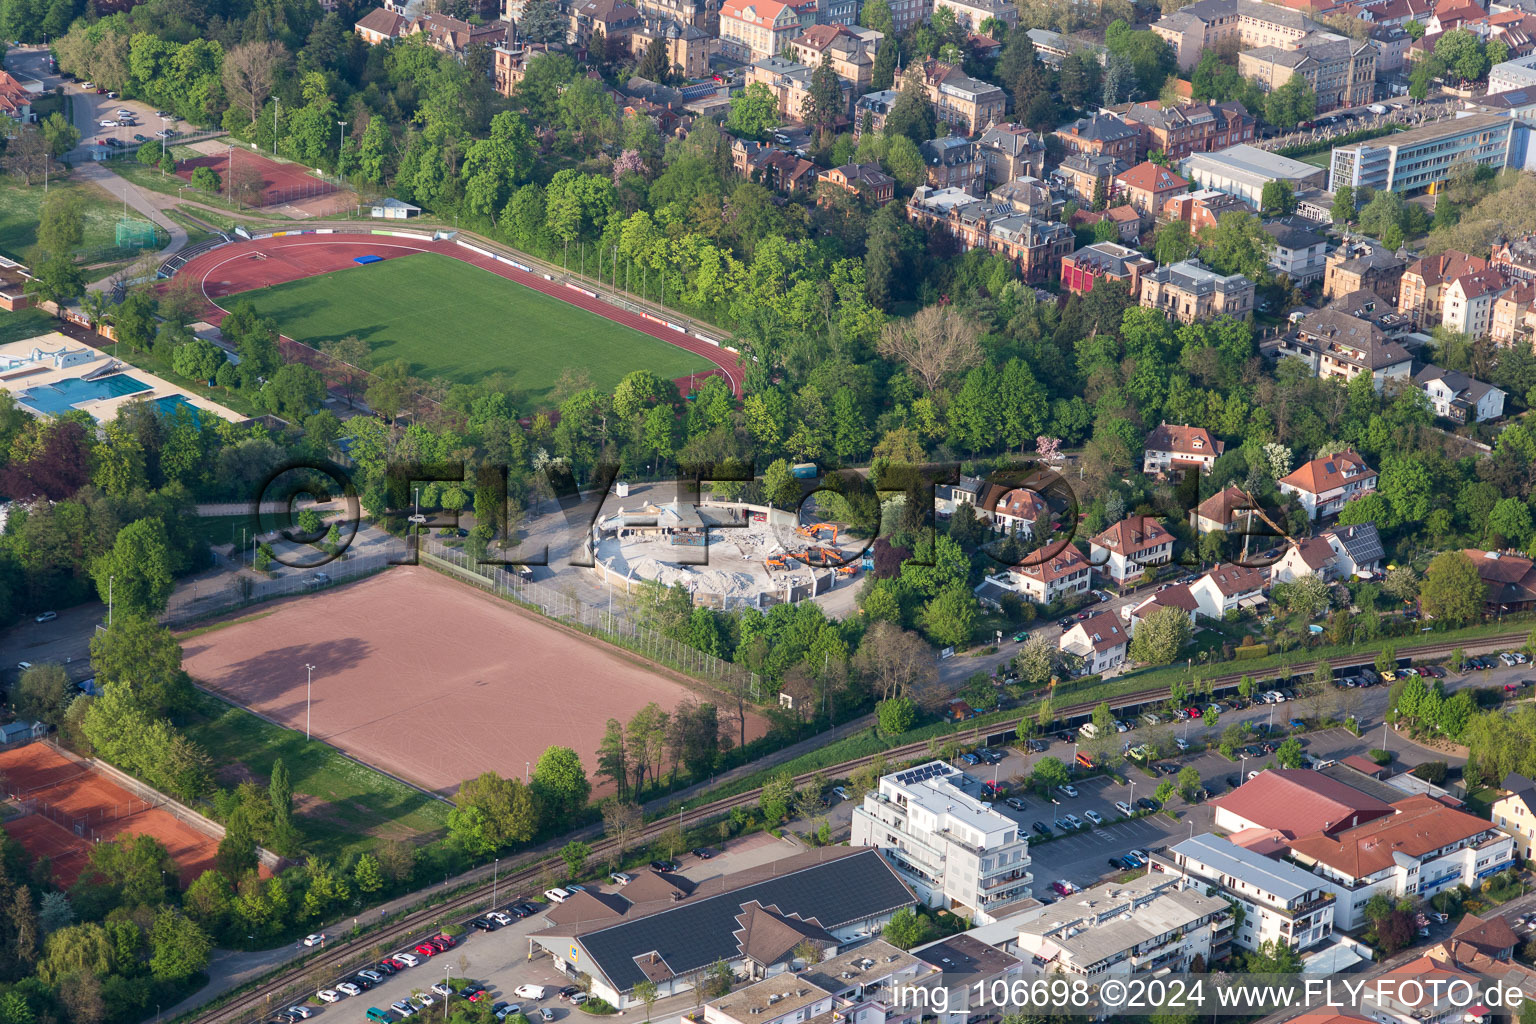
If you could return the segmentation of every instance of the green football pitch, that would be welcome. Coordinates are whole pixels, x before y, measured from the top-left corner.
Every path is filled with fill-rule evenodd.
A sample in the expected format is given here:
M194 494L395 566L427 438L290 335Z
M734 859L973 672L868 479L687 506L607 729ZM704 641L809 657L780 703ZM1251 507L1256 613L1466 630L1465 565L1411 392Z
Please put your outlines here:
M316 347L352 334L369 344L377 360L406 359L415 376L473 384L496 372L506 373L531 403L542 403L566 369L584 370L597 388L610 389L627 373L644 368L670 380L714 365L699 356L456 259L436 253L419 253L242 293L233 300L249 299L262 315L272 317L284 335Z

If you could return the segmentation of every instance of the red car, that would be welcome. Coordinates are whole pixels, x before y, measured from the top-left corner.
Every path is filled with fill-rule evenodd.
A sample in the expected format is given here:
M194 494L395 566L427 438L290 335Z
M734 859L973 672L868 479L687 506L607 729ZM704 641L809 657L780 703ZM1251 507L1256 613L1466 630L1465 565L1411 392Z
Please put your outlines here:
M414 952L426 957L431 957L439 953L441 949L430 943L425 942L415 947Z
M453 938L445 934L440 934L429 941L433 944L441 951L445 951L454 947L455 941Z
M1192 706L1186 709L1190 718L1202 718L1202 711L1197 707Z

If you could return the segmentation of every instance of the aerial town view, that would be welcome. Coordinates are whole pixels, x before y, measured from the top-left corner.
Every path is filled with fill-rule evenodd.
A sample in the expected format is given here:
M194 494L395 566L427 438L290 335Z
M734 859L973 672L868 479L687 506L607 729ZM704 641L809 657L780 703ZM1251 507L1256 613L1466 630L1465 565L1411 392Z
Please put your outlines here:
M1536 1024L1536 0L0 0L0 1024L582 1024L1218 1024Z

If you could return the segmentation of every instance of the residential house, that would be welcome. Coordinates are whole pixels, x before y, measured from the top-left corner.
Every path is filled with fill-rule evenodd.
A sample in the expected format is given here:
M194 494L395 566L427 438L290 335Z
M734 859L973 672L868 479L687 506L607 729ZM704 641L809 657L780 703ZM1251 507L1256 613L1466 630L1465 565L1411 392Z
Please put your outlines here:
M1065 58L1075 53L1080 53L1102 65L1107 61L1107 50L1103 44L1077 36L1069 36L1046 29L1027 29L1026 33L1034 47L1038 58L1050 69L1059 70Z
M1240 521L1245 521L1249 518L1248 514L1254 507L1247 494L1238 486L1232 485L1202 501L1191 515L1194 528L1200 533L1217 532L1231 532Z
M1079 249L1062 259L1061 268L1061 286L1074 294L1085 294L1093 289L1095 282L1101 280L1126 282L1133 298L1139 295L1142 276L1155 268L1155 263L1137 250L1106 241Z
M1395 900L1411 895L1426 900L1439 892L1463 884L1475 890L1488 877L1514 864L1514 838L1498 830L1490 821L1453 808L1427 795L1414 795L1392 804L1393 814L1331 834L1321 831L1287 841L1291 858L1325 880L1338 896L1335 913L1337 927L1348 930L1360 926L1363 905L1379 892Z
M1446 302L1446 292L1451 283L1462 277L1482 274L1489 270L1488 260L1455 250L1446 250L1432 256L1426 256L1412 262L1402 273L1398 303L1399 311L1409 315L1417 327L1428 327L1440 323L1443 318Z
M1061 259L1071 252L1075 243L1073 232L1067 225L1018 213L1011 207L992 200L979 200L960 188L937 189L924 185L917 188L907 204L907 216L912 223L927 229L938 228L957 240L964 249L984 248L1005 256L1014 262L1027 283L1042 283L1058 276Z
M746 80L748 84L762 84L774 95L779 115L784 119L796 121L806 121L812 103L811 94L812 68L779 56L772 56L754 62L746 70Z
M1063 180L1074 199L1084 206L1098 206L1101 199L1107 201L1112 191L1114 177L1126 169L1126 163L1119 158L1107 155L1075 153L1062 160L1054 173Z
M1209 473L1215 461L1224 452L1225 444L1211 435L1205 428L1173 424L1164 421L1150 432L1145 439L1143 473L1155 476L1179 475L1193 468L1203 475Z
M1513 838L1515 845L1515 856L1525 860L1536 859L1536 782L1519 773L1511 772L1504 778L1498 795L1491 804L1491 819L1498 828Z
M1347 501L1376 489L1378 476L1355 451L1348 449L1332 455L1312 460L1302 465L1278 482L1281 494L1294 494L1312 520L1337 514Z
M1238 71L1244 77L1256 82L1267 92L1280 87L1294 77L1300 77L1315 92L1318 112L1361 105L1373 100L1376 77L1377 46L1369 40L1359 41L1329 31L1313 31L1290 47L1267 46L1241 52L1238 56Z
M661 40L666 48L667 58L674 73L691 80L705 79L710 73L709 59L719 53L720 46L718 37L711 35L699 26L671 19L645 16L640 24L628 36L632 54L638 58L644 55L655 40Z
M1376 74L1383 78L1403 71L1409 46L1413 40L1402 27L1393 25L1372 25L1368 31L1369 40L1377 46Z
M877 206L883 205L894 198L895 179L883 172L877 164L850 163L822 171L818 176L820 181L853 194Z
M1499 234L1492 242L1488 265L1511 280L1536 281L1536 236L1529 235L1512 238Z
M1025 975L1023 960L969 933L964 932L914 948L912 953L941 972L935 988L947 991L947 1001L929 1000L924 1017L934 1017L939 1024L964 1024L986 1011L986 994L993 984L1011 985ZM1031 910L1030 903L1021 904L1020 914ZM874 1019L851 1024L881 1024Z
M1489 330L1489 337L1500 346L1532 343L1533 312L1536 308L1536 281L1518 278L1510 281L1509 285L1494 300L1492 318Z
M410 17L404 16L395 9L387 7L372 11L354 25L354 32L371 45L395 40L418 34L423 35L430 47L463 62L473 44L491 48L509 43L509 32L515 36L515 29L510 23L498 21L477 25L440 13L425 13Z
M780 0L723 0L719 15L721 54L733 60L749 63L781 55L793 40L815 24L817 0L798 0L794 3L785 3Z
M731 140L732 168L739 177L758 182L773 190L791 194L813 191L816 185L818 169L815 164L788 151L750 141Z
M717 39L719 28L718 22L719 4L713 0L634 0L633 4L647 19L665 22L675 22L681 25L698 28L712 39Z
M1229 613L1258 607L1266 602L1263 591L1267 583L1267 573L1263 569L1237 565L1233 563L1221 563L1188 586L1196 601L1199 615L1214 619L1221 619Z
M885 121L900 95L899 90L889 89L865 94L856 99L854 113L854 136L857 140L864 131L883 132Z
M1346 382L1363 373L1371 374L1375 389L1381 393L1387 380L1394 377L1406 378L1411 375L1412 358L1401 345L1389 339L1376 324L1334 308L1325 308L1308 314L1295 324L1290 332L1279 337L1275 351L1278 358L1291 357L1304 360L1314 374L1322 378L1336 377Z
M1114 225L1116 230L1115 239L1126 245L1135 246L1142 235L1142 219L1138 211L1129 205L1121 205L1098 212L1076 211L1072 214L1071 223L1073 228L1094 225L1102 221L1108 221Z
M1222 215L1235 210L1252 214L1253 210L1242 198L1209 188L1172 196L1165 201L1161 214L1163 221L1183 221L1189 224L1191 235L1198 234L1203 228L1215 226Z
M795 60L816 69L826 60L830 60L833 71L848 85L852 96L860 96L869 91L877 47L884 36L876 30L839 24L819 24L808 29L791 43Z
M1020 487L1011 489L1000 497L992 510L993 529L998 532L1024 538L1033 538L1036 521L1044 520L1049 521L1052 513L1048 504L1035 490Z
M621 0L572 0L567 7L571 40L581 46L587 46L595 33L600 33L607 45L624 45L630 35L644 25L644 19L636 9Z
M993 188L988 194L995 202L1006 205L1016 212L1044 220L1057 220L1066 202L1053 195L1047 183L1036 177L1020 177Z
M1325 580L1346 580L1356 575L1371 576L1379 572L1385 555L1375 523L1366 523L1349 526L1335 526L1314 537L1289 543L1280 559L1270 569L1271 583L1287 583L1314 573Z
M1292 284L1304 287L1323 278L1326 269L1327 237L1321 233L1282 221L1276 221L1264 225L1263 229L1274 242L1268 265L1278 274L1284 274Z
M1450 330L1476 338L1486 337L1491 331L1494 305L1497 298L1506 288L1505 280L1498 272L1490 269L1479 273L1462 275L1448 282L1442 293L1441 322Z
M1031 898L1030 845L1017 822L961 789L962 770L941 760L885 775L853 811L850 848L875 847L923 902L934 908L962 908L980 924L1006 915L1014 905Z
M381 7L370 11L354 25L354 32L370 45L375 45L396 40L406 34L412 19L405 17L388 7Z
M1485 610L1490 613L1524 611L1536 606L1536 568L1531 559L1513 551L1465 549L1464 553L1473 561L1486 588Z
M1165 564L1172 559L1174 536L1153 516L1131 515L1111 526L1090 540L1090 557L1101 574L1121 585L1140 578L1147 567Z
M503 44L492 49L492 76L496 93L506 97L512 97L526 72L528 54L522 46L513 47Z
M1126 621L1126 632L1128 636L1134 636L1134 632L1141 622L1155 612L1163 608L1174 607L1185 613L1192 627L1195 622L1198 603L1187 584L1171 584L1164 589L1160 589L1137 604L1122 606L1121 613Z
M1329 299L1364 290L1372 291L1383 299L1395 305L1399 303L1400 286L1408 263L1406 258L1396 254L1370 239L1361 237L1348 238L1326 258L1323 294Z
M1413 375L1413 384L1427 395L1436 415L1459 423L1482 422L1499 418L1503 413L1505 394L1502 390L1459 371L1448 371L1428 363Z
M1123 665L1127 659L1129 635L1115 614L1108 612L1095 612L1086 619L1077 622L1059 637L1059 650L1080 656L1083 660L1085 674L1102 674Z
M1239 102L1212 103L1165 106L1158 100L1133 105L1120 116L1127 123L1137 128L1141 133L1137 156L1143 158L1154 151L1162 151L1172 163L1194 153L1212 152L1254 140L1255 120Z
M984 196L985 164L977 144L961 136L950 136L925 142L918 147L927 168L927 185L934 189L958 188L977 198Z
M1239 949L1258 950L1265 942L1304 951L1333 935L1336 895L1314 875L1292 864L1249 850L1223 837L1208 832L1181 841L1152 855L1151 871L1179 874L1205 894L1228 900L1244 912L1231 940Z
M1009 568L1005 574L1006 586L1039 604L1050 604L1066 598L1086 593L1090 588L1091 567L1087 559L1070 543L1053 542L1045 547L1029 553L1020 564Z
M1007 123L993 125L984 132L978 143L986 169L985 180L989 186L1004 184L1024 177L1039 179L1044 175L1045 145L1041 137L1023 125Z
M1144 225L1150 227L1168 199L1188 191L1188 182L1169 169L1150 162L1143 162L1114 176L1114 192L1141 215Z
M1145 308L1153 308L1178 321L1187 324L1223 316L1242 318L1252 314L1256 284L1249 278L1240 274L1222 275L1208 268L1196 258L1156 268L1142 277L1139 305Z
M932 0L889 0L892 17L892 28L897 35L901 35L914 25L925 23L930 20L932 12Z
M969 77L956 65L931 59L908 66L905 74L909 77L916 77L925 89L939 122L966 135L973 135L1002 120L1005 114L1007 97L1000 87Z
M1041 915L1019 925L1018 945L1047 976L1060 972L1068 978L1097 979L1187 971L1196 958L1207 965L1227 956L1233 930L1233 913L1226 901L1183 887L1179 877L1150 873L1130 880L1101 883L1046 907Z
M1127 166L1136 161L1140 135L1140 130L1112 115L1104 114L1093 114L1056 130L1053 134L1067 154L1118 158Z

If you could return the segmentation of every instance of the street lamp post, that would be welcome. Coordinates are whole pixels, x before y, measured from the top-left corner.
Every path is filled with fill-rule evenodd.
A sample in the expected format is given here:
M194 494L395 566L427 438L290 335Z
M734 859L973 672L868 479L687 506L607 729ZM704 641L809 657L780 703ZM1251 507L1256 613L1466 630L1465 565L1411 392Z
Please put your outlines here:
M496 896L497 888L497 875L499 868L499 857L494 861L493 868L493 892L492 909L495 909L497 902Z
M528 784L530 779L531 763L525 760L525 785Z
M171 119L166 117L162 117L162 132L161 136L162 146L162 160L166 152L166 144L167 136L163 133L168 131L168 124Z
M113 614L113 599L115 579L115 575L109 575L109 613L108 628L112 628Z
M307 674L306 695L306 740L311 739L311 712L312 676L315 667L311 664L305 664Z
M339 169L342 149L344 148L344 130L349 122L345 121L337 121L339 127L338 136L338 167Z

